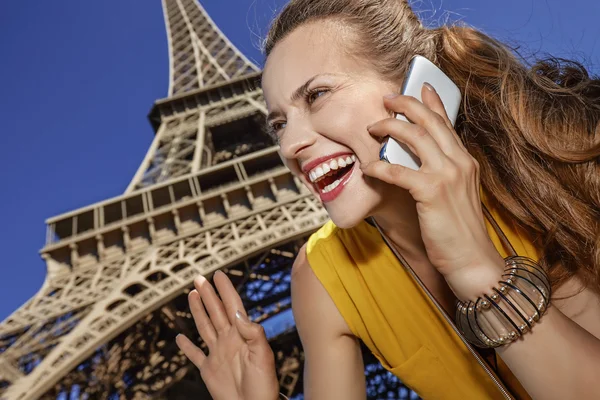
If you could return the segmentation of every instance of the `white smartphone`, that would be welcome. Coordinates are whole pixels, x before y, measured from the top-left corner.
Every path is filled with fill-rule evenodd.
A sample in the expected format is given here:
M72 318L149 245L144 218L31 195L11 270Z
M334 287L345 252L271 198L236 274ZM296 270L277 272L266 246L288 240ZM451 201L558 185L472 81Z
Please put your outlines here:
M414 56L410 63L408 72L402 87L401 94L412 96L422 102L421 91L424 83L426 82L432 85L440 97L449 119L454 127L461 101L461 94L460 90L453 81L434 64L426 58L421 56ZM399 142L391 137L386 137L380 151L380 159L395 164L399 164L417 171L421 165L420 159L403 143ZM396 118L408 122L405 116L401 114L396 114Z

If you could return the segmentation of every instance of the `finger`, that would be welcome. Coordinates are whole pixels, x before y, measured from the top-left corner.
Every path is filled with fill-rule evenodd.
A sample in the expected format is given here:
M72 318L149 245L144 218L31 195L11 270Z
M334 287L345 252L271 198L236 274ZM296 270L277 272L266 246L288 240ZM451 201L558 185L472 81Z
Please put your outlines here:
M226 313L231 325L235 325L236 315L236 311L241 310L245 310L241 298L230 280L225 273L220 270L214 274L213 280L224 305Z
M435 112L443 117L446 125L451 133L457 146L453 149L460 150L454 153L450 153L451 150L445 151L445 154L450 158L458 165L462 168L470 168L473 163L473 158L464 145L461 139L453 128L439 95L431 85L425 84L422 90L422 98L425 105Z
M240 334L247 344L250 351L255 354L265 356L269 354L271 350L262 325L256 323L250 322L246 315L241 310L236 313L236 326Z
M197 330L203 340L210 348L216 341L217 335L211 321L206 312L200 296L197 290L192 290L188 296L188 301Z
M194 284L200 294L202 301L205 306L213 326L217 333L217 336L226 333L231 326L228 319L223 305L212 286L203 276L199 276L194 280Z
M376 161L369 163L359 165L364 174L381 180L387 183L395 185L410 191L425 183L427 179L427 175L421 172L415 171L409 168L396 164L392 164L382 161Z
M206 357L203 351L192 343L185 335L179 334L176 338L176 343L179 348L194 365L199 369L200 369Z
M423 104L443 118L446 125L449 129L453 129L451 121L450 121L443 103L439 95L433 86L429 83L425 82L421 90L421 97Z
M429 168L438 169L442 167L444 161L447 157L438 144L425 128L421 126L407 122L391 118L387 118L376 123L368 127L368 130L372 135L382 137L389 136L401 142L409 145L420 159L423 165Z
M421 97L424 104L443 118L445 123L447 127L451 132L456 142L463 148L464 148L463 144L461 139L455 130L447 114L446 110L442 101L439 95L433 86L427 83L423 87Z
M415 98L411 96L401 96L393 98L384 98L385 106L398 113L404 114L410 121L425 128L430 134L444 153L450 155L461 149L458 145L453 133L453 129L449 129L444 118L440 115L432 110Z

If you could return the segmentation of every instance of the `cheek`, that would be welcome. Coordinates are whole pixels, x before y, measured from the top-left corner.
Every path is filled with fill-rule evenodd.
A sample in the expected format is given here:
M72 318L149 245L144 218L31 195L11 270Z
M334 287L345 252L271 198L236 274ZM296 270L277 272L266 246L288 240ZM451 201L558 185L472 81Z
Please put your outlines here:
M357 95L350 95L348 100L332 102L328 107L321 112L314 115L313 121L315 129L321 134L332 140L349 147L357 153L362 149L366 148L369 153L373 152L378 153L381 139L370 135L367 130L367 126L382 119L389 117L388 113L383 104L383 100L380 96L372 95L366 96Z
M281 160L286 167L295 175L300 175L301 171L296 160L289 160L282 156L281 152L279 151L278 150L278 154Z
M344 101L333 101L329 104L327 104L325 108L314 114L313 119L314 125L321 134L325 135L334 140L338 140L342 139L351 133L367 130L362 128L367 126L366 110L356 102Z

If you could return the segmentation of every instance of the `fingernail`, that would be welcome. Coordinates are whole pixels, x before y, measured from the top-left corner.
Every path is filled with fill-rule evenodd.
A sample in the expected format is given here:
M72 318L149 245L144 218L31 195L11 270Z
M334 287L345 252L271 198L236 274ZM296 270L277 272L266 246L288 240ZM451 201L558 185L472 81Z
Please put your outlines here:
M433 92L435 92L435 90L433 86L427 82L424 82L423 85L425 87L430 91Z
M177 340L181 335L179 332L178 334L177 334L175 339Z
M245 316L240 310L236 311L236 317L244 322L248 322L247 318Z
M388 99L392 99L398 97L399 94L397 93L390 93L392 94L388 94L384 96L384 97Z
M372 124L367 125L366 129L369 130L370 130L370 129L374 124L375 123L370 123Z

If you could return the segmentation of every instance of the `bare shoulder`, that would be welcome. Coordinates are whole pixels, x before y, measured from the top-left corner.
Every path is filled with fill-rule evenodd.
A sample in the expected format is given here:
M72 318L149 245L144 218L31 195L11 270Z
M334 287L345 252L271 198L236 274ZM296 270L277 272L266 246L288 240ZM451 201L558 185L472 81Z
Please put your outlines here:
M305 270L310 269L310 266L308 262L308 258L306 252L307 243L305 243L300 249L294 261L292 268L292 278L296 275L306 273Z
M364 400L366 389L363 361L359 341L353 335L329 294L316 275L308 260L305 245L301 248L292 268L292 308L297 328L305 354L304 385L306 399L331 399Z
M343 335L352 335L350 329L327 291L315 274L308 260L306 253L306 243L300 249L292 267L291 281L292 301L293 312L297 323L299 331L302 337L304 330L308 336L311 333L306 330L315 331L319 331L319 335L324 334L336 336Z

